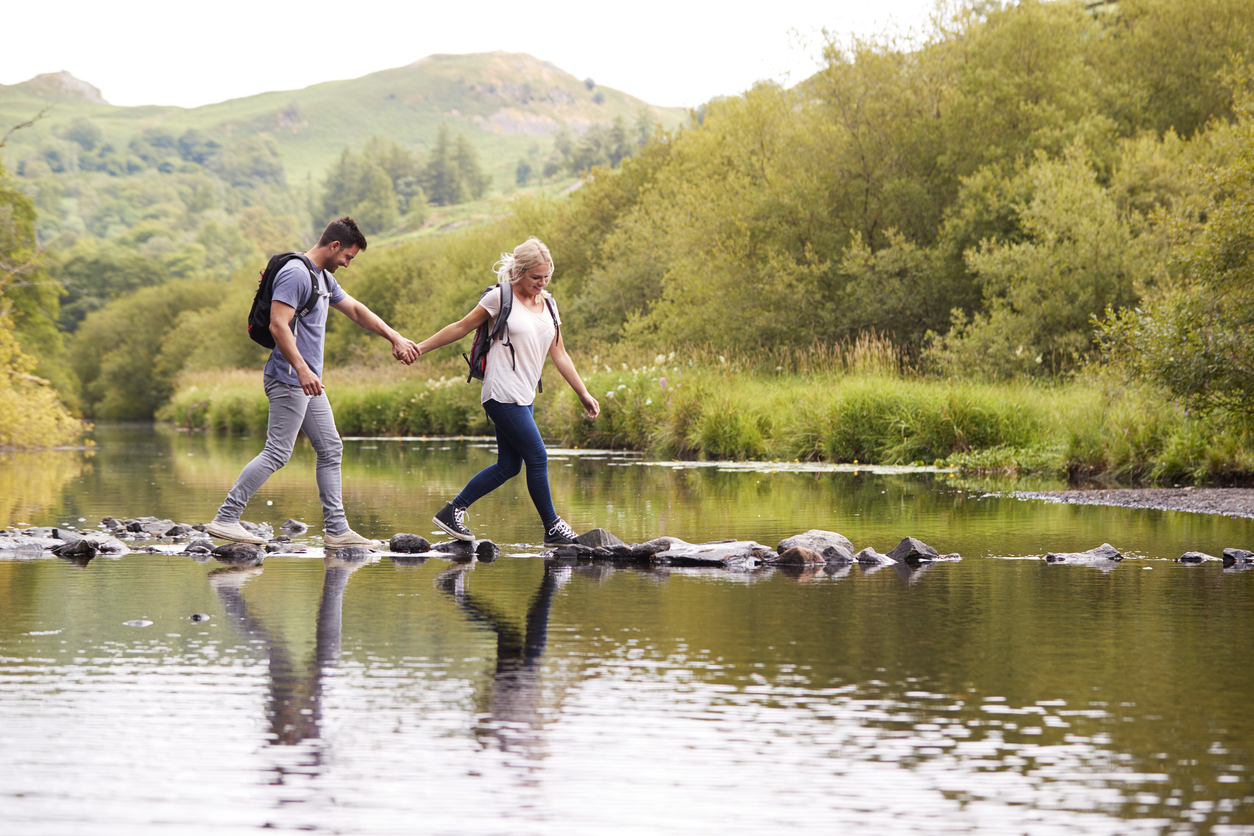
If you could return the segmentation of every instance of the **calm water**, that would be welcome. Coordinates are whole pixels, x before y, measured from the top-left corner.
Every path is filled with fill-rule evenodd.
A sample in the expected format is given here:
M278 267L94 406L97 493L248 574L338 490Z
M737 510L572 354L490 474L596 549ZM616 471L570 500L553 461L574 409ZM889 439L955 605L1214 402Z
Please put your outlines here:
M355 834L669 834L708 833L1253 834L1254 573L1170 562L1184 551L1251 545L1251 521L1169 512L1050 505L985 495L933 474L675 466L604 454L553 450L550 468L557 507L578 530L600 525L633 542L664 533L695 541L733 537L768 543L810 528L831 529L885 552L908 534L966 559L914 574L859 569L801 575L561 566L537 556L540 531L520 478L471 509L470 526L504 548L500 561L477 565L386 556L350 566L322 557L315 524L306 557L268 557L263 568L241 571L168 553L99 557L82 567L54 558L0 560L0 832L26 834L321 832ZM66 451L0 458L0 525L96 524L106 514L205 522L260 440L209 438L138 427L99 427L93 453ZM382 537L402 530L430 536L430 514L495 454L486 442L357 440L346 442L345 497L355 529ZM318 522L312 454L303 441L292 461L253 501L246 520ZM1030 559L1047 551L1084 550L1105 541L1133 556L1111 572Z

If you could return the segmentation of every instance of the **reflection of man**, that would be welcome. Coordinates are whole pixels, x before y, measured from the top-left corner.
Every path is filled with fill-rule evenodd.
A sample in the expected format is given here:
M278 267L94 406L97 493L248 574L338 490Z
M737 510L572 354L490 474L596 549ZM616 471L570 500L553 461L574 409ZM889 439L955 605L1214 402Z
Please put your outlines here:
M263 545L264 540L244 529L239 520L251 496L290 458L298 433L303 431L317 453L316 476L324 517L324 544L331 548L381 545L350 530L341 499L341 457L343 448L321 378L325 328L329 306L337 309L362 327L391 341L393 356L409 365L417 356L416 344L396 332L368 308L344 292L332 275L368 246L365 238L351 217L341 217L328 225L316 245L301 258L290 259L275 277L270 330L277 344L264 369L264 384L269 403L267 438L263 451L244 468L206 531L219 539ZM315 288L319 298L307 314L297 320L296 311L306 305Z
M273 742L282 745L295 745L307 740L319 740L322 711L323 676L338 663L342 631L342 602L348 578L363 563L350 563L327 556L323 588L317 617L315 654L311 663L298 665L282 642L270 633L264 621L250 612L241 593L243 582L262 573L262 567L220 569L210 573L209 581L222 602L227 615L233 619L244 634L261 642L268 657L269 695L266 713Z

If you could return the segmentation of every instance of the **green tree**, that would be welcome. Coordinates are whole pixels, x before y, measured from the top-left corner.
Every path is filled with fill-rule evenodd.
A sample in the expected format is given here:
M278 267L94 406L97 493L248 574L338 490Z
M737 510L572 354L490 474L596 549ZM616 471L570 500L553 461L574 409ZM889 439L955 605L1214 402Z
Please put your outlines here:
M1234 125L1219 127L1214 142L1225 151L1219 160L1196 169L1195 180L1209 198L1201 212L1179 216L1172 228L1176 242L1175 267L1170 279L1151 289L1140 306L1111 309L1099 332L1108 358L1132 377L1160 384L1201 411L1229 411L1247 422L1254 403L1254 95L1250 87L1251 70L1238 76Z
M82 383L83 410L87 416L104 419L149 419L169 396L185 358L180 355L163 353L163 347L184 312L208 311L222 303L224 296L221 284L184 280L174 280L157 287L148 287L118 298L86 317L72 339L69 348L72 365Z
M961 313L955 315L952 331L939 341L934 358L949 371L970 375L1052 374L1077 368L1095 352L1092 321L1108 307L1132 306L1147 276L1153 275L1156 256L1150 241L1137 238L1126 216L1121 216L1111 195L1098 183L1091 161L1080 146L1074 146L1060 159L1050 159L1041 152L1026 173L1032 192L1031 200L1016 207L1025 239L1016 243L987 240L965 253L969 268L977 276L984 295L984 309L968 319Z
M39 362L22 349L17 333L24 320L27 332L36 330L33 320L41 313L19 303L46 297L50 305L55 304L55 293L22 294L23 290L47 288L47 279L35 238L35 209L32 202L13 185L0 164L0 448L49 446L67 443L79 436L81 429L64 407L50 381L35 374ZM54 309L43 314L56 318Z

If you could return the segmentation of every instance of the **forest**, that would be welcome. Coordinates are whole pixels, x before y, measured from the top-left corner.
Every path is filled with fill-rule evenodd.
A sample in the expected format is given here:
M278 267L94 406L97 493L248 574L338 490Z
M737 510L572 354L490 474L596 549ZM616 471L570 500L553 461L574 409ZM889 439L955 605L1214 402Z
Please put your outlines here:
M460 141L444 133L447 178L432 178L432 163L383 136L343 155L301 202L260 140L191 172L203 147L179 137L143 182L161 209L132 224L114 208L95 211L91 236L39 254L41 282L8 280L5 324L28 359L8 362L54 387L65 410L96 418L163 417L191 425L209 422L215 386L232 392L233 370L260 368L260 357L239 326L265 253L298 247L334 212L357 212L381 235L342 279L347 290L416 340L471 309L499 254L533 233L548 242L556 261L553 286L573 355L601 389L676 378L656 369L685 369L699 395L659 397L629 416L628 403L613 404L600 428L582 426L559 395L550 398L548 431L564 438L680 455L814 457L836 460L951 461L979 469L1019 469L1166 481L1233 481L1254 476L1248 405L1254 397L1250 246L1254 233L1254 0L1025 1L942 5L925 32L829 40L822 70L791 89L768 83L703 105L679 128L615 125L567 138L566 171L583 184L570 194L514 194L505 212L439 235L397 236L398 224L486 189ZM455 399L464 430L475 424L470 386L444 396L462 360L452 349L402 378L367 334L336 321L327 341L330 365L364 370L379 392L351 397ZM22 177L5 180L11 216L29 218L65 197ZM932 444L908 442L922 411L949 428ZM860 407L846 390L868 375L883 379L868 390L895 402ZM361 418L362 429L425 431L393 408L391 422ZM871 415L861 443L835 443L856 415ZM34 246L19 229L7 245L6 270ZM80 206L118 204L105 186L74 195ZM518 161L519 185L545 166ZM199 225L193 242L179 232L194 217ZM426 416L434 431L460 425Z

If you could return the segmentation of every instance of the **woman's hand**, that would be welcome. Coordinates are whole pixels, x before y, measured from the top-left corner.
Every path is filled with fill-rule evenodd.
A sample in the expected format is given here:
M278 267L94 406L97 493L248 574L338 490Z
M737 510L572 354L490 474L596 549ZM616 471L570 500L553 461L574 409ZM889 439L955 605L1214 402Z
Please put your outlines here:
M579 395L580 400L590 418L594 419L598 417L600 410L599 404L595 397L585 390L583 394Z

